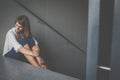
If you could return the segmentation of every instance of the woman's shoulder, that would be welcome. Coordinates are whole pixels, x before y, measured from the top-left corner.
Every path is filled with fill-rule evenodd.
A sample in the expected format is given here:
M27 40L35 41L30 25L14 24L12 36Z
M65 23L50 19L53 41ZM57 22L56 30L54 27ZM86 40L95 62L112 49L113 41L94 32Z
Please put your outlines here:
M14 27L10 29L9 30L7 33L8 34L16 34L15 27Z

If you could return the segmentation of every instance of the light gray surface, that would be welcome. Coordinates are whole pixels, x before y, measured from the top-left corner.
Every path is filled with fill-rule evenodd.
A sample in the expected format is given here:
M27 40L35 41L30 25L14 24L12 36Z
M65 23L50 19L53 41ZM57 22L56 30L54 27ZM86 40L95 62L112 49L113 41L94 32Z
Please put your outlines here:
M100 3L99 5L100 1L101 0L89 0L89 13L88 17L89 15L88 24L88 35L87 50L87 63L86 70L87 68L86 73L86 80L98 80L96 78L97 64L98 56L98 52L99 38L99 11L100 7L99 9Z
M0 67L0 80L81 80L79 79L78 79L71 77L58 73L52 71L39 68L37 68L29 64L22 62L9 58L1 56L0 57L0 64L1 62Z

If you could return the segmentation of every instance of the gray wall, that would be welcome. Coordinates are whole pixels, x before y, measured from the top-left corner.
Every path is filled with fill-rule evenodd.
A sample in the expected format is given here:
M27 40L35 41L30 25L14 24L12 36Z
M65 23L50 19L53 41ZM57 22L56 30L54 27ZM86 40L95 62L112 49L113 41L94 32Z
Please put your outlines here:
M120 80L120 62L119 64L120 56L120 36L119 38L120 30L120 0L89 0L89 8L88 25L88 33L87 57L86 80ZM102 66L110 68L110 70L104 69L99 68L98 66Z
M68 42L42 22L26 10L15 2L11 0L9 1L5 0L1 0L0 5L0 12L1 10L0 17L0 27L3 29L0 29L0 39L1 37L0 43L1 48L0 46L1 53L3 49L3 45L5 37L6 32L12 27L14 26L14 21L16 17L22 14L23 14L27 15L30 19L32 31L33 34L38 41L40 45L41 49L41 54L45 60L48 67L51 70L65 74L71 76L79 78L82 80L86 79L85 78L86 55L87 27L88 1L86 0L30 0L20 0L20 2L33 12L38 16L40 17L55 29L63 35L70 40L81 49L82 50L80 50L76 48ZM83 50L84 52L80 51Z
M88 38L87 55L87 65L86 76L86 80L90 80L88 79L95 80L109 80L110 71L105 70L98 67L101 66L111 68L110 64L111 54L111 47L112 33L113 21L114 5L114 0L89 0L89 8L88 25Z
M120 80L120 74L119 76L120 72L120 61L119 63L120 59L120 8L119 10L120 6L120 0L114 0L114 19L112 20L114 20L113 24L112 39L111 55L111 67L112 69L110 73L110 80Z

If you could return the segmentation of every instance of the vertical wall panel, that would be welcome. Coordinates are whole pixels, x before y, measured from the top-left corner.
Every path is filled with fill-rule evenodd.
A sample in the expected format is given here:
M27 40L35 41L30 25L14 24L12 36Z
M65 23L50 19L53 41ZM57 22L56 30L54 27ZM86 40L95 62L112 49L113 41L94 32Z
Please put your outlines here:
M98 66L101 66L110 68L112 66L110 66L111 50L112 33L113 21L113 14L114 4L114 0L101 0L100 3L100 19L99 34L99 45L98 60ZM98 67L97 72L97 80L109 80L110 74L110 70L108 70L102 69Z
M111 56L112 54L111 59L111 67L110 80L120 80L120 0L113 0L115 1L114 12L114 21L113 28L112 39L112 43Z
M89 0L89 7L88 22L88 34L87 49L87 59L86 74L86 80L97 80L96 75L97 68L98 54L98 49L99 41L98 43L99 37L99 16L100 4L100 0Z

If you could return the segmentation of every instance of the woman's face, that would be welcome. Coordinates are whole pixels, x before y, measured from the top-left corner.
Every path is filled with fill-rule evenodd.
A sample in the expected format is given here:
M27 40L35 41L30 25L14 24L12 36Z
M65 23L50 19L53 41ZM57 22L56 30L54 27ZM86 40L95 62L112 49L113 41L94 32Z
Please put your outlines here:
M23 30L22 24L21 26L17 21L15 25L16 31L17 32L22 32Z

